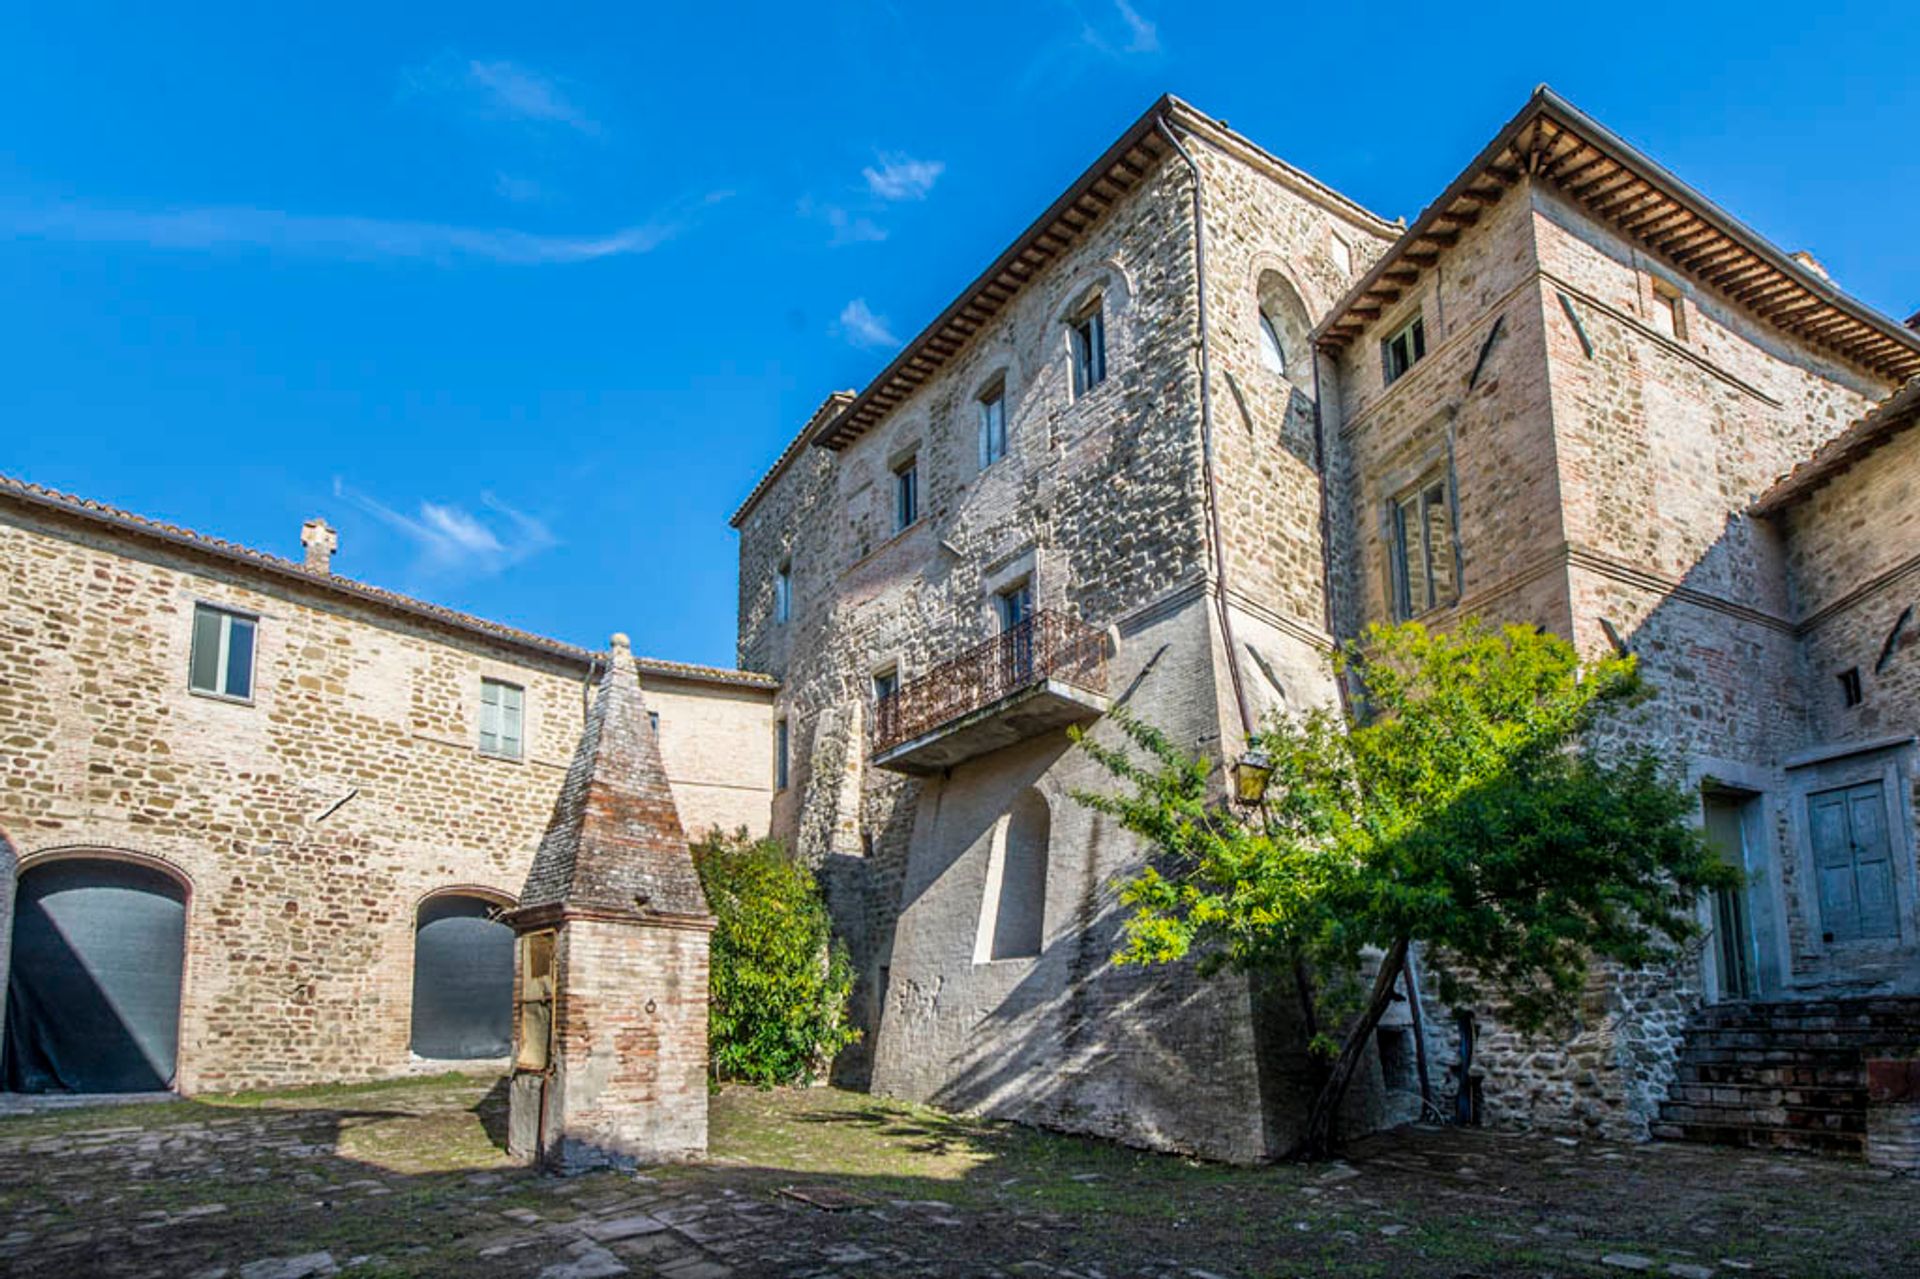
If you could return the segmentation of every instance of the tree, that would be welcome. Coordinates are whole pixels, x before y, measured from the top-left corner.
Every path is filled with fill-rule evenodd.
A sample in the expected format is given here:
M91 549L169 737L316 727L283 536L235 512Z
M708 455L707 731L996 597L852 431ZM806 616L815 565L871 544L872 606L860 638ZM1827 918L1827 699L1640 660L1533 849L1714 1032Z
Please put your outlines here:
M858 1036L845 1017L854 974L844 946L832 939L830 918L814 873L773 839L750 839L744 830L730 836L717 832L693 846L694 861L717 924L710 943L709 1067L715 1080L739 1080L765 1086L810 1081L821 1067Z
M1124 785L1120 792L1076 795L1155 847L1155 862L1124 885L1120 899L1132 911L1116 961L1153 964L1196 956L1204 971L1265 969L1296 981L1326 1073L1298 1153L1323 1158L1334 1147L1333 1118L1414 944L1426 946L1439 967L1441 999L1453 1005L1495 997L1509 1022L1529 1034L1572 1014L1594 955L1628 967L1652 963L1697 932L1693 911L1701 892L1740 880L1709 851L1692 820L1698 799L1677 786L1661 758L1646 747L1601 752L1581 747L1599 717L1642 698L1644 689L1631 656L1583 664L1567 641L1526 627L1493 629L1471 621L1453 634L1435 634L1414 623L1374 628L1332 658L1336 677L1356 676L1363 709L1352 719L1326 708L1275 718L1249 740L1273 765L1266 802L1249 812L1219 797L1210 760L1189 756L1157 729L1120 711L1114 715L1129 744L1105 747L1080 734L1080 743ZM1363 996L1365 960L1382 955ZM1316 1024L1346 1027L1340 1037L1313 1032Z

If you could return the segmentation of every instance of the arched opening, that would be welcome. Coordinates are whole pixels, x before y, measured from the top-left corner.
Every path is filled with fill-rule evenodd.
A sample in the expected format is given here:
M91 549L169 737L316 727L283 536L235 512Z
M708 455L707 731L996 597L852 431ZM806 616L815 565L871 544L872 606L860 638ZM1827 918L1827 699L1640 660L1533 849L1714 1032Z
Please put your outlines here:
M1259 335L1262 363L1274 376L1285 379L1296 389L1310 396L1313 382L1309 336L1312 326L1306 307L1294 286L1279 271L1267 270L1260 275L1257 285Z
M1036 790L1028 789L1020 795L1001 824L995 852L998 865L990 867L988 890L988 935L982 948L989 960L1028 958L1041 954L1044 933L1050 815L1045 799Z
M154 865L111 857L75 856L30 865L18 879L11 932L11 961L7 973L5 1045L0 1081L7 1091L97 1093L156 1091L171 1087L176 1073L184 965L187 888L181 880Z
M463 1060L505 1057L511 1049L515 937L512 929L498 920L499 903L470 893L453 892L432 896L419 905L416 915L412 1000L411 1050L421 1058Z

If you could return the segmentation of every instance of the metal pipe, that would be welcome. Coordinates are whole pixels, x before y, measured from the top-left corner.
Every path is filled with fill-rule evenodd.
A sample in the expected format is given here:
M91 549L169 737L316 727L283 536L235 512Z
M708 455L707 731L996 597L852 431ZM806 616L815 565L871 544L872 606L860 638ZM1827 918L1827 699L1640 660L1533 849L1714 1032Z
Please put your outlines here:
M1203 469L1209 537L1215 567L1216 601L1229 673L1243 734L1251 737L1256 725L1245 686L1227 599L1228 578L1224 544L1219 517L1218 484L1214 458L1205 256L1205 232L1202 177L1198 164L1162 115L1156 122L1157 129L1186 164L1193 178L1193 210Z

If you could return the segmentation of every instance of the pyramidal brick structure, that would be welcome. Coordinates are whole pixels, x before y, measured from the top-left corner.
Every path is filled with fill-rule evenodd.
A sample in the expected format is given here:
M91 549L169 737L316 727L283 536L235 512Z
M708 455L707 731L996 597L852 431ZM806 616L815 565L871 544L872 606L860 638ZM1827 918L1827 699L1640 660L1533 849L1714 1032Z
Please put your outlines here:
M520 936L509 1145L513 1152L564 1173L698 1157L706 1150L708 949L713 925L665 775L626 635L616 634L582 737L516 909L506 917Z

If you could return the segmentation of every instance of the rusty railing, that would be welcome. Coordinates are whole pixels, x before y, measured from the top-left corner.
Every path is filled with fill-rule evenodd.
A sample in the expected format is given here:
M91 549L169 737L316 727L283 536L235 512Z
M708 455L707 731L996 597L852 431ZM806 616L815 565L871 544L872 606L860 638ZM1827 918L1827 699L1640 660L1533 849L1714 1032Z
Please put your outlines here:
M1046 679L1055 679L1090 692L1103 693L1106 687L1106 647L1104 635L1071 617L1052 610L1039 610L1027 619L903 684L875 703L871 749L880 753Z

